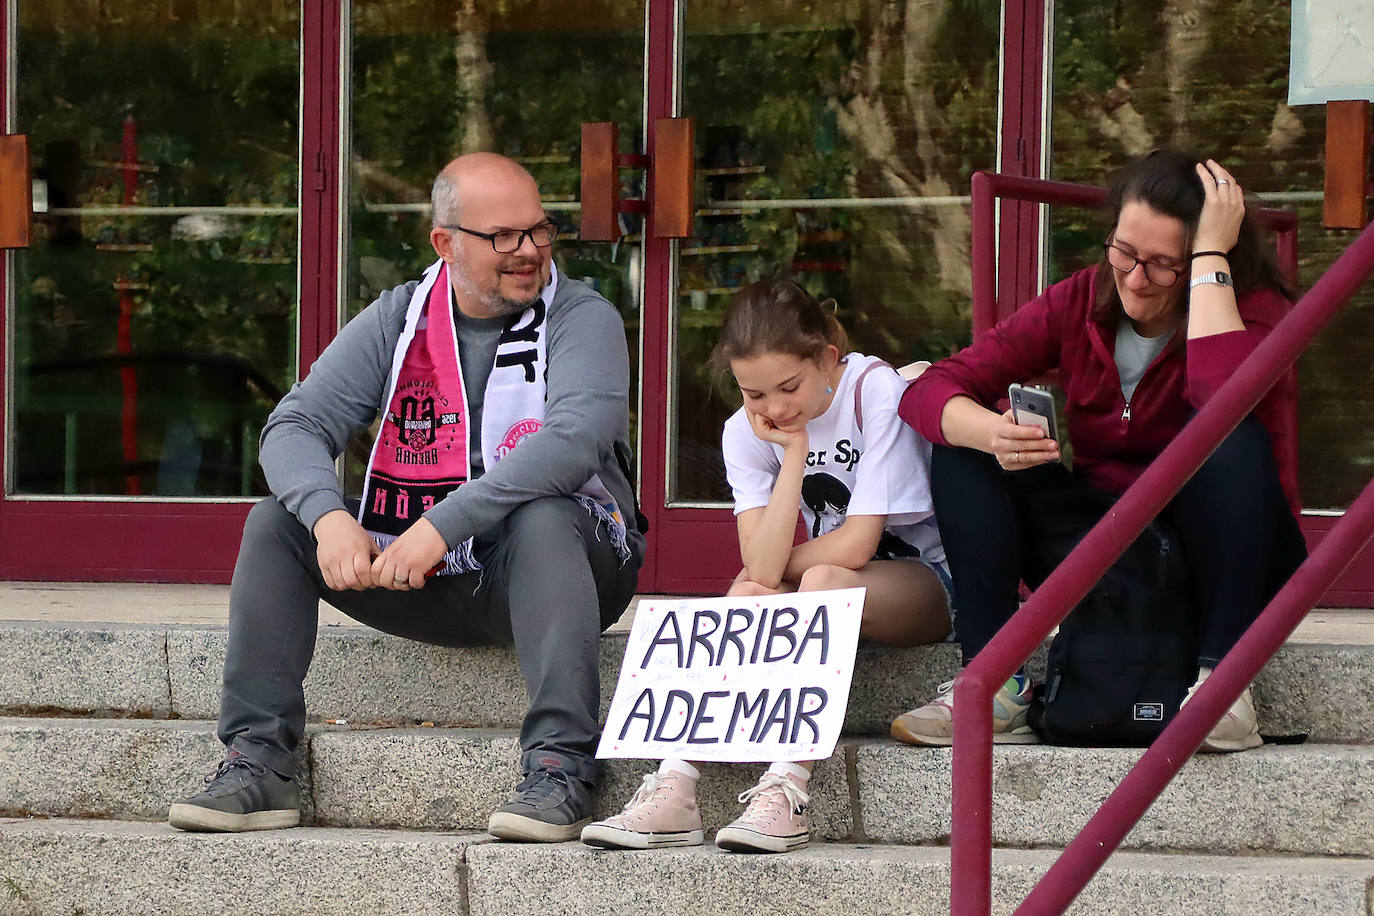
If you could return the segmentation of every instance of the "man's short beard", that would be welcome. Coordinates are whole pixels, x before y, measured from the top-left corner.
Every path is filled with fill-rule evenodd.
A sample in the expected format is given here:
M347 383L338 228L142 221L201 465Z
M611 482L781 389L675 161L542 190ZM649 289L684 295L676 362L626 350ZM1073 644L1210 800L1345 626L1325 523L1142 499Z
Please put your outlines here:
M450 272L457 287L462 289L465 295L476 302L485 311L490 312L490 317L503 317L524 312L542 297L542 291L524 301L515 300L501 295L497 289L485 294L479 292L475 285L455 260L450 266Z
M493 293L488 296L479 298L483 306L493 313L493 317L503 317L523 312L534 305L540 298L542 294L538 294L525 301L519 301L502 296L497 293Z

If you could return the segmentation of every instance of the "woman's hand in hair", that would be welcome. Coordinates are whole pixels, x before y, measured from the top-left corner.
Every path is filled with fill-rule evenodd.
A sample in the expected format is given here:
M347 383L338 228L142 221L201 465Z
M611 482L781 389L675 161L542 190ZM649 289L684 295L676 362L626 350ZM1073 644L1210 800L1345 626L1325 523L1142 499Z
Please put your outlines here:
M1237 243L1240 227L1245 215L1243 191L1231 174L1212 158L1195 167L1204 189L1204 201L1192 247L1193 251L1211 251L1230 252Z

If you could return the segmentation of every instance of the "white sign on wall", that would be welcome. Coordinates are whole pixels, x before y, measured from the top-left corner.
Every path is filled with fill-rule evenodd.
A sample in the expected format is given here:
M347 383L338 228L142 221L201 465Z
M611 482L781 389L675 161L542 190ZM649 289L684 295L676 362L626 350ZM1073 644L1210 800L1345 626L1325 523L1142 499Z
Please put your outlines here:
M838 739L847 705L865 591L860 588L759 597L642 601L637 608L620 675L597 753L599 758L678 758L696 761L804 761L829 757Z
M1293 0L1291 15L1291 43L1289 97L1289 105L1316 104L1336 100L1374 100L1374 4L1366 0Z

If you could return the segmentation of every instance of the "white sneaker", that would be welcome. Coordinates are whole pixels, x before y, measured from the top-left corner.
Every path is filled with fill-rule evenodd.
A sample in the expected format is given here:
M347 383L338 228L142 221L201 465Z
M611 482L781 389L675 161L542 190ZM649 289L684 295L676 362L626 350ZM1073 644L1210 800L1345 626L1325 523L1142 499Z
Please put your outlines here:
M582 842L595 847L633 849L703 845L702 822L694 791L695 782L677 773L652 773L644 776L640 786L620 814L588 825L581 832Z
M1248 684L1245 689L1199 746L1199 752L1236 752L1255 748L1262 744L1250 688ZM1201 667L1196 681L1189 690L1180 707L1186 705L1212 672L1211 667Z

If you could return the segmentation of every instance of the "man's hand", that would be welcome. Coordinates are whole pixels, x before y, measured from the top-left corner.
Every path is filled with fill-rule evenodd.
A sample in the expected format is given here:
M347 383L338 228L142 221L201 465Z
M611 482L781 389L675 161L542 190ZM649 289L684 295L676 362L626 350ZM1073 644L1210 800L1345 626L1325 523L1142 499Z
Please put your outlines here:
M377 586L388 589L401 590L424 587L426 574L438 564L448 549L446 542L434 526L424 518L420 518L380 554L371 565L371 578Z
M340 508L324 514L316 522L312 531L318 544L317 559L326 586L332 590L361 590L373 587L376 583L372 572L373 558L379 551L373 540L351 514Z

